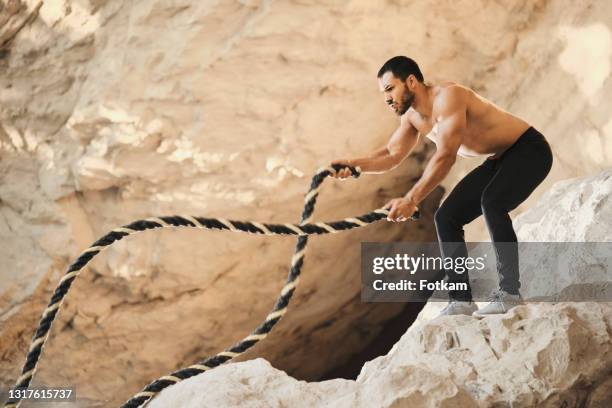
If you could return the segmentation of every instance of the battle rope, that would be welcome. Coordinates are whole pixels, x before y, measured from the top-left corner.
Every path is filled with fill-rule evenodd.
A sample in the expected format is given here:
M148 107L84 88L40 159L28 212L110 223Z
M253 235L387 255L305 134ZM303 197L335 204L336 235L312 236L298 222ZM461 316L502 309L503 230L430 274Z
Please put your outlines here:
M150 229L173 227L189 227L236 231L258 234L273 235L296 235L298 239L287 280L274 307L261 325L235 345L211 357L162 377L152 382L125 403L121 408L136 408L146 403L165 388L223 364L243 353L265 337L280 320L286 311L298 282L304 258L308 235L335 233L365 226L382 219L388 215L389 211L385 209L379 209L364 215L332 222L310 223L320 186L324 179L346 166L335 164L330 167L319 169L312 179L310 188L306 196L300 224L267 224L249 221L237 221L220 218L209 218L189 216L174 216L154 217L137 221L115 229L95 242L78 257L61 279L47 307L43 313L37 329L32 339L21 374L16 383L15 388L27 388L36 372L37 365L54 320L71 285L82 269L99 253L104 249L125 236ZM20 406L21 398L11 398L5 404L5 408L14 408ZM360 176L361 171L359 167L348 166L354 179ZM411 216L412 221L418 219L420 215L418 210Z

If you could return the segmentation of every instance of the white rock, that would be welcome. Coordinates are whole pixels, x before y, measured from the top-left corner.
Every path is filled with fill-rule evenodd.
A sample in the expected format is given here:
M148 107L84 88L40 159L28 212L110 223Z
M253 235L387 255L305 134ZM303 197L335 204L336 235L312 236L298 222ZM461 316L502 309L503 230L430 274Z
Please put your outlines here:
M592 407L602 407L609 387L605 382L612 367L612 305L608 303L541 303L515 307L506 314L488 317L481 320L467 316L446 316L412 326L388 354L366 363L356 381L338 379L321 382L296 381L261 358L219 367L166 388L147 405L152 408L179 406L186 408L207 407L255 407L272 406L310 407L315 406L348 407L455 407L462 408L499 406L528 407L557 407L582 398L586 394L599 395L599 401L590 401Z

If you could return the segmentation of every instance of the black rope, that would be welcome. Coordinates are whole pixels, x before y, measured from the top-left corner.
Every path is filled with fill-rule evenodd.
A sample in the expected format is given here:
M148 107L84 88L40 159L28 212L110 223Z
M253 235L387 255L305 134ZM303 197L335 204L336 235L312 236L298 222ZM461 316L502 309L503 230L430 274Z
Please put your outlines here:
M34 375L53 322L71 285L81 271L99 252L128 235L151 229L173 227L185 227L226 230L269 235L294 235L298 237L287 280L272 310L258 327L238 343L225 350L188 367L183 368L155 380L121 406L123 408L134 408L142 406L165 388L183 380L202 373L225 363L247 350L264 338L280 320L286 311L297 285L303 264L308 235L333 233L362 227L387 217L389 210L381 209L359 216L326 223L321 222L311 223L311 217L315 206L319 188L325 178L345 167L349 168L353 177L358 178L361 172L359 168L335 164L330 167L321 169L313 176L309 190L305 197L305 202L300 224L266 224L255 222L178 215L149 218L145 220L139 220L115 229L96 241L71 264L57 286L33 336L20 377L16 382L15 388L28 388ZM5 403L4 408L14 408L20 406L21 398L11 398ZM421 216L418 210L411 217L414 221Z

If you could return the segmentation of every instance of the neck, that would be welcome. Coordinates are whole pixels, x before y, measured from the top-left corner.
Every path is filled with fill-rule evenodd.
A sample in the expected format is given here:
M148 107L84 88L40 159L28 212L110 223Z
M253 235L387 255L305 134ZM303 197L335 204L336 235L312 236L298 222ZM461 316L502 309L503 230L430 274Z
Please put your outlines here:
M415 99L411 107L416 111L422 116L426 118L430 118L432 114L433 104L433 86L428 85L419 83L418 87L415 91Z

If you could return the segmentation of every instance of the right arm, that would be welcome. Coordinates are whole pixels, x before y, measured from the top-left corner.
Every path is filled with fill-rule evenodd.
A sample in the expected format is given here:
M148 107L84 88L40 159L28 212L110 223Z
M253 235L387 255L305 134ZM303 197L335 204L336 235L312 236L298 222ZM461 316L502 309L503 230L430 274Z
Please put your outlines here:
M412 125L407 118L402 117L400 125L392 135L388 141L387 145L377 150L368 156L349 160L338 160L331 163L333 164L338 163L343 164L347 164L354 167L360 166L362 173L382 173L391 170L400 164L410 153L418 142L418 132ZM351 173L347 170L345 171L341 170L337 175L341 178L348 177Z

